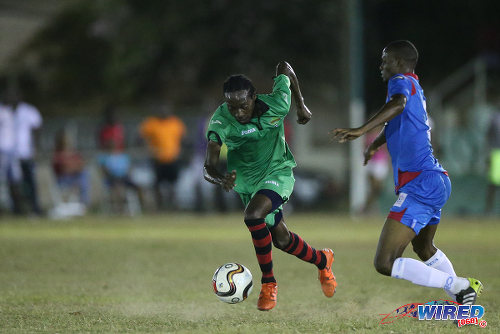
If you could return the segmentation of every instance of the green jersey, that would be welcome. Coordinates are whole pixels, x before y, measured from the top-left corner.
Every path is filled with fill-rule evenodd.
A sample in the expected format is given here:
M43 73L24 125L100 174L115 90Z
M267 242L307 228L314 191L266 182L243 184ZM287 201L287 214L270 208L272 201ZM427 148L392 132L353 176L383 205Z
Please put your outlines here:
M258 108L256 115L261 115L252 118L248 124L240 124L230 113L226 103L218 107L211 119L207 131L207 139L220 143L225 143L228 149L227 156L228 171L236 170L237 174L235 192L251 194L256 191L255 187L270 175L288 171L291 175L291 169L297 165L285 139L283 122L290 109L291 100L290 81L286 75L281 74L274 78L273 90L271 94L257 94L254 108Z

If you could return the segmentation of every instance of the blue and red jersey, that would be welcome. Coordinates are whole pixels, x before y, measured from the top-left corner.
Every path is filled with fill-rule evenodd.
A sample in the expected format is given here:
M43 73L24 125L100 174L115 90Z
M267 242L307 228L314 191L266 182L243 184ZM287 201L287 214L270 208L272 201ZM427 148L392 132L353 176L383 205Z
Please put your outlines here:
M433 154L433 150L431 145L429 121L426 109L426 100L417 76L411 72L404 74L397 74L390 78L388 82L388 92L386 102L390 100L392 96L399 94L406 96L407 101L403 112L388 122L385 127L385 136L388 150L390 154L392 161L396 191L405 184L415 178L423 171L438 171L446 173Z

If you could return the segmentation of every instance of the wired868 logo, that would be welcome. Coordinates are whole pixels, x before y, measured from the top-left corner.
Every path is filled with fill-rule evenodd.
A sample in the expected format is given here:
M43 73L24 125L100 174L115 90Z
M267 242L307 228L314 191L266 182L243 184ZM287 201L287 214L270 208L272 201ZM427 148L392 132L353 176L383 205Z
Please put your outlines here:
M484 307L480 305L462 305L453 301L445 300L434 300L424 304L420 303L413 303L404 305L387 314L380 314L385 317L381 320L380 324L388 324L404 317L416 318L419 320L449 320L456 321L457 326L461 327L465 325L478 325L483 328L487 326L486 320L480 320L484 315L485 311Z

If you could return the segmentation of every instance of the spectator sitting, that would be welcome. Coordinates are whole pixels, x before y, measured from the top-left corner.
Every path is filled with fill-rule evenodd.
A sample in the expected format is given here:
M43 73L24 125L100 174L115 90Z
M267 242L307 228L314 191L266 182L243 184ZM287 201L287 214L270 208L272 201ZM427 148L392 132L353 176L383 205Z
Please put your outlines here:
M84 161L80 153L73 148L70 142L68 135L63 131L62 131L56 135L55 146L55 150L52 162L57 184L61 190L69 190L73 188L79 189L79 201L87 207L89 203L89 191L90 185L88 172L85 168Z
M137 194L141 207L143 207L143 197L141 189L130 178L131 161L129 155L122 151L119 146L119 142L113 140L104 141L105 152L99 154L98 159L98 163L104 176L106 185L111 192L112 205L115 199L123 198L123 187L133 189Z
M114 105L108 105L104 111L104 122L100 129L98 135L98 142L100 150L105 150L108 141L113 140L116 146L121 150L123 150L125 145L125 138L124 129L123 125L119 122L116 116L116 111Z

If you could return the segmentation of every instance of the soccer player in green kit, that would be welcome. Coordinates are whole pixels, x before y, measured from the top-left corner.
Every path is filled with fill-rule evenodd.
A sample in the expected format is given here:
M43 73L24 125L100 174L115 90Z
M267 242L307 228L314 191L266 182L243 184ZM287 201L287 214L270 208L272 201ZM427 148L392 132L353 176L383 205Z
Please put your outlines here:
M283 220L282 206L290 197L294 185L293 168L297 165L285 139L283 122L290 109L292 94L296 104L298 124L306 124L311 118L312 114L304 103L297 78L292 67L283 60L276 67L272 94L256 94L252 83L245 75L232 75L223 84L224 103L218 107L211 119L207 131L208 144L204 170L204 176L207 181L219 185L226 191L233 189L239 194L245 206L244 221L251 234L259 265L262 272L262 285L257 306L259 310L266 311L276 307L277 285L273 272L272 245L307 262L315 264L319 271L319 278L323 292L328 298L334 295L337 284L331 269L334 258L332 249L317 250L310 246L299 236L288 229ZM229 172L223 173L216 169L222 143L228 145L227 162Z

